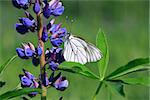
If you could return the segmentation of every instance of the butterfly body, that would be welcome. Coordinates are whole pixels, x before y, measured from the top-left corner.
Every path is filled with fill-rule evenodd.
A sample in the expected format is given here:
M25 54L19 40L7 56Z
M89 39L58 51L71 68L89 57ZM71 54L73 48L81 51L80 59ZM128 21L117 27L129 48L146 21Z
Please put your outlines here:
M65 37L64 48L64 53L63 51L64 59L67 61L73 62L77 62L82 64L86 64L88 62L95 62L101 59L102 57L102 55L99 49L92 44L87 42L83 39L79 37L72 35L69 33L67 33Z

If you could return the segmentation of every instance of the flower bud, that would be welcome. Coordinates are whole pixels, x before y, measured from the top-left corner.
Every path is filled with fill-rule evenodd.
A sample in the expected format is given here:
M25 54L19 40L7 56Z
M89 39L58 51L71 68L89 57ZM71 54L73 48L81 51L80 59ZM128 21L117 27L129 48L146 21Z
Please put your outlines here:
M40 7L39 0L35 0L35 5L34 3L33 11L37 14L39 14L40 10Z

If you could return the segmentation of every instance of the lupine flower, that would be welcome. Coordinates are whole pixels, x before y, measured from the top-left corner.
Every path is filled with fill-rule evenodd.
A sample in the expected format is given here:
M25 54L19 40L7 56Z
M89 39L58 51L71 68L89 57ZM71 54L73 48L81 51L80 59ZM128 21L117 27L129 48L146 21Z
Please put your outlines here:
M28 9L31 3L31 0L12 0L12 2L15 7L20 9L21 8L26 9L24 10Z
M50 61L49 64L49 68L53 71L57 70L59 64L53 61Z
M33 51L29 45L32 45L30 44L22 44L22 48L16 48L16 51L19 57L23 59L27 59L33 56Z
M69 84L68 80L65 80L67 79L60 74L62 73L60 73L56 76L54 78L54 72L53 72L50 77L49 80L49 84L56 88L58 90L63 91L67 88Z
M61 24L53 24L50 29L49 29L52 35L50 36L50 40L52 44L54 47L58 47L63 43L63 39L62 39L65 35L67 32L66 28L61 28Z
M67 88L69 84L68 80L66 80L66 77L64 77L60 76L55 82L54 84L53 84L56 89L62 91L63 91Z
M39 45L38 48L35 48L35 52L32 58L32 61L33 65L38 66L40 62L39 57L40 56L42 55L42 51L43 51L41 47Z
M46 49L45 56L46 54L46 59L49 63L49 69L51 69L53 71L57 70L59 64L63 62L64 60L64 58L62 54L62 48L57 48L53 47L50 51L49 48L47 51Z
M27 87L34 88L38 88L39 87L39 83L37 82L36 81L34 76L29 72L24 69L23 68L24 75L21 74L19 75L21 83L21 87L23 88ZM28 95L30 96L34 96L38 93L37 92L33 92Z
M33 32L35 31L36 27L35 21L33 17L26 11L25 13L27 18L23 18L25 17L19 19L20 23L16 23L16 28L17 32L22 33L20 34L24 34L28 32L29 32L29 30Z
M64 11L64 5L63 7L62 2L59 1L61 0L52 0L49 2L46 1L48 0L44 0L44 3L45 5L43 9L43 13L44 17L48 18L52 15L57 16L62 15L62 14Z
M16 26L15 26L18 33L24 34L28 32L29 32L27 27L20 23L16 23Z
M21 18L19 19L20 23L21 23L28 28L32 27L33 26L34 26L35 21L33 20L28 19L30 18Z
M39 48L35 48L33 44L29 42L28 44L22 43L22 48L16 48L16 51L19 57L23 59L35 58L38 58L38 56L41 56L42 52L42 50L40 46L37 47ZM35 59L34 60L33 62L35 62ZM37 61L37 60L36 59L36 61Z
M40 7L39 0L35 0L35 5L34 3L33 11L37 14L39 14L40 10Z

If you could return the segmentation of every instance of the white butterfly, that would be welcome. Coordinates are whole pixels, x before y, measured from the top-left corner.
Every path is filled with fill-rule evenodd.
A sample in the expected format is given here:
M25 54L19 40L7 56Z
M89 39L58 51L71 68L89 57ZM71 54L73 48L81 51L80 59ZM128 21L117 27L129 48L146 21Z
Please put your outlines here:
M64 59L67 61L73 62L77 62L82 64L86 64L88 62L95 62L101 59L102 58L102 54L100 50L92 44L87 42L83 39L79 37L71 35L70 33L67 33L66 37L65 35L64 49L63 56L64 54Z

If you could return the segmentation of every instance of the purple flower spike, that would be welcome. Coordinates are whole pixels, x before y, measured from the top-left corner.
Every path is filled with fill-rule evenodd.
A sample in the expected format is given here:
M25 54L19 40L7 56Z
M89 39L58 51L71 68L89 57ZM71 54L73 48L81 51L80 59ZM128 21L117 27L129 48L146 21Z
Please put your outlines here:
M39 14L40 10L40 7L39 0L36 0L34 5L33 10L36 14Z
M53 71L57 70L58 66L58 63L56 63L53 61L52 60L49 64L49 68Z

